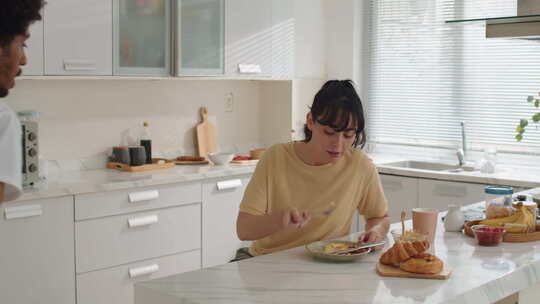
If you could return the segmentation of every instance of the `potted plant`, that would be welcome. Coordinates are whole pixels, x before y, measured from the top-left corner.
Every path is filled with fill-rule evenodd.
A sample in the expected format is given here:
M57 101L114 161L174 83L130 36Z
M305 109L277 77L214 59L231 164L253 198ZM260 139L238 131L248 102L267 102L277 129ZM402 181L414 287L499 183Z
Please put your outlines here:
M516 128L516 133L515 139L520 142L523 138L523 133L525 132L525 128L527 127L529 123L529 119L520 119L518 126ZM534 97L536 96L528 96L527 98L527 102L533 104L534 107L538 109L540 106L540 99L536 98ZM540 112L536 112L531 118L532 122L537 123L540 121ZM540 97L540 93L539 92L538 97Z

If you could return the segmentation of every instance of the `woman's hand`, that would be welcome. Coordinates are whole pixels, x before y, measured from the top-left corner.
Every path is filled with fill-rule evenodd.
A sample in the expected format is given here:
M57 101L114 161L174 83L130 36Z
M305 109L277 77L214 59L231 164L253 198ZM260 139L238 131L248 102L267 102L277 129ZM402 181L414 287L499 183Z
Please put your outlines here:
M389 223L388 216L386 215L379 218L375 218L367 220L366 225L366 231L359 236L358 242L369 243L384 241L389 228ZM379 250L383 248L383 246L377 246L372 250Z
M298 229L304 227L311 219L311 215L307 212L301 212L293 208L287 209L276 213L277 220L280 225L281 230Z

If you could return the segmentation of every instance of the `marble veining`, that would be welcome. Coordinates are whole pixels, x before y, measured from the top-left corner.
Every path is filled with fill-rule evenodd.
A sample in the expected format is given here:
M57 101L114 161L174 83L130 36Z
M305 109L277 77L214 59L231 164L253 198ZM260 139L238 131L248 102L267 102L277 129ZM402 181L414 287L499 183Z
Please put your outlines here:
M453 269L451 277L447 280L431 280L381 277L374 270L382 250L353 263L329 263L317 261L308 256L303 247L293 249L255 258L136 284L135 293L137 304L202 303L444 303L475 304L492 303L521 290L534 285L540 282L540 241L524 243L504 243L497 247L481 247L476 244L476 240L456 232L445 232L442 221L439 221L434 248L430 250L447 263ZM384 250L393 244L390 238ZM391 228L398 228L400 224L394 224ZM356 235L352 234L348 239L355 239Z

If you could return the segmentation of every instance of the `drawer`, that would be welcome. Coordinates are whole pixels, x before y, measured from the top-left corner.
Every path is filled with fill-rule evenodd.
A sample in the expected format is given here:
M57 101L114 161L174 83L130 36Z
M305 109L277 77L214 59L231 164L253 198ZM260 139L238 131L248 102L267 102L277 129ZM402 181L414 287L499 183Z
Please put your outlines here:
M200 250L196 250L168 256L144 261L107 269L77 275L77 304L134 304L134 284L138 282L164 277L179 273L200 269L200 262L201 254Z
M75 222L76 272L81 273L106 268L132 262L176 253L201 248L201 204L196 204L188 205L132 214Z
M201 202L201 183L184 183L186 184L163 185L152 187L136 188L129 190L105 192L75 195L75 220L80 220L135 212L194 203Z

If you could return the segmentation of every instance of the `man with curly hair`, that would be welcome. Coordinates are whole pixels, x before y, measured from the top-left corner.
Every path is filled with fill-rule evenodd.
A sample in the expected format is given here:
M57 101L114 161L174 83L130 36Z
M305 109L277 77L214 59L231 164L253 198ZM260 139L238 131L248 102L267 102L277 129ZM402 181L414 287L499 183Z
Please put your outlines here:
M41 19L40 11L44 4L44 0L2 0L0 7L0 98L7 96L10 89L15 86L15 77L21 74L21 66L26 65L26 56L24 50L25 42L29 37L28 28L34 22ZM17 199L22 193L22 182L21 169L22 159L21 130L20 123L15 113L4 103L0 101L0 202Z

